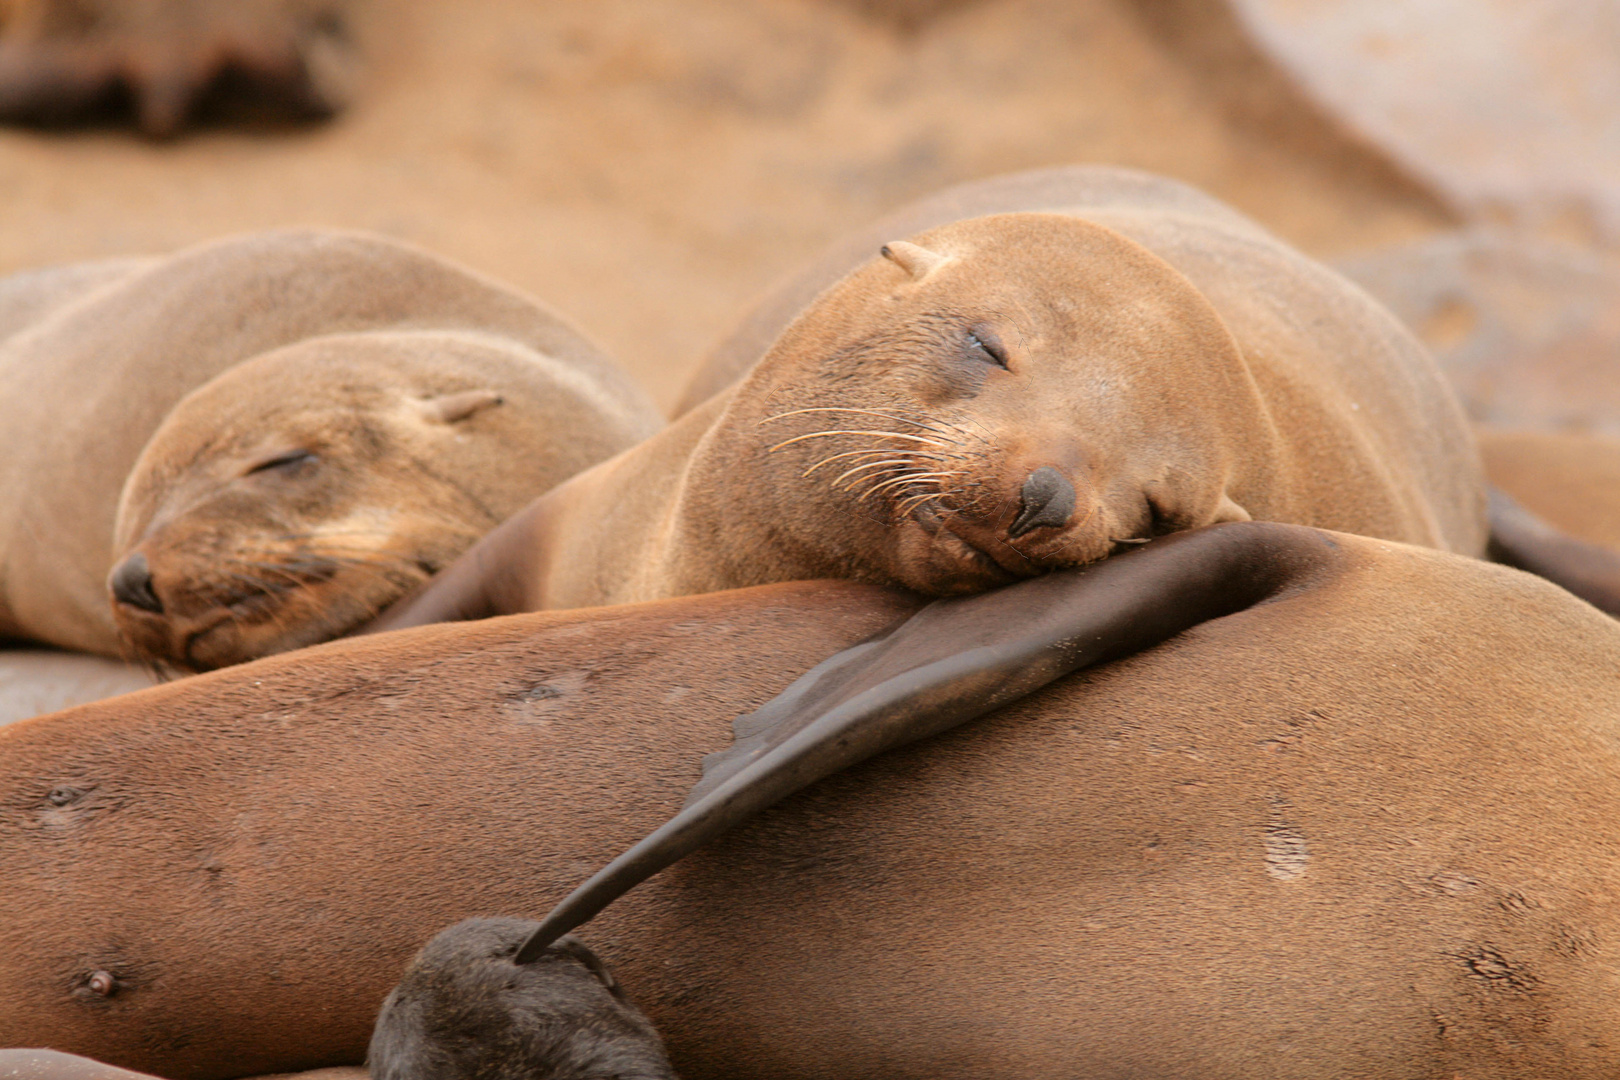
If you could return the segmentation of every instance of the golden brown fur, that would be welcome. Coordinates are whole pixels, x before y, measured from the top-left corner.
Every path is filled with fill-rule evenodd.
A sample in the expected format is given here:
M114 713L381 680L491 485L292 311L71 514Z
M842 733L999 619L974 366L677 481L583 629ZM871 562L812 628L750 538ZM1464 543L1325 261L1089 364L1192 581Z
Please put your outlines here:
M1144 654L1066 681L973 725L871 761L802 793L615 903L584 935L663 1031L677 1069L690 1080L712 1077L1064 1078L1597 1077L1615 1073L1620 1024L1610 985L1620 954L1619 626L1553 587L1517 572L1429 550L1344 535L1347 570L1335 583L1202 626ZM0 1042L40 1042L175 1076L226 1076L360 1059L377 1006L409 956L440 927L471 914L534 916L680 805L704 754L726 744L730 723L833 650L868 636L905 607L868 586L808 583L614 610L544 614L343 642L28 722L0 734ZM81 993L93 969L114 976L116 993L93 1001Z
M0 518L0 634L113 655L128 647L143 657L187 667L213 667L342 633L421 580L534 495L656 430L659 420L643 394L581 334L531 299L417 250L362 233L286 232L229 239L62 287L55 302L24 297L36 317L0 341L0 399L12 404L0 426L0 490L12 511ZM148 560L155 611L108 600L107 574L135 552ZM120 611L123 645L109 607Z
M466 614L627 602L784 580L834 576L899 585L934 596L964 592L1107 556L1119 543L1226 520L1289 521L1482 555L1485 541L1483 476L1465 419L1421 345L1361 291L1214 201L1178 184L1127 171L1077 167L987 181L947 193L896 219L951 222L913 235L909 255L881 259L872 246L794 319L789 303L831 272L824 262L784 288L739 340L775 342L732 390L718 395L645 444L572 480L507 525L385 626ZM1018 532L1022 485L1044 467L1072 483L1078 505L1063 524ZM722 368L748 353L745 344L720 350ZM964 206L974 212L1040 210L951 219Z

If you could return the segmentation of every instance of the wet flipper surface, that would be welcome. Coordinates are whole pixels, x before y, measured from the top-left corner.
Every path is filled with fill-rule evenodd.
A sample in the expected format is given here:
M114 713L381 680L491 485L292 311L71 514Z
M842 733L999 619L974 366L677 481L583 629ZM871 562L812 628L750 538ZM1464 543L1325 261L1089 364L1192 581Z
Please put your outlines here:
M816 781L882 752L950 729L1033 692L1070 672L1139 652L1202 622L1235 613L1326 580L1343 564L1337 547L1326 533L1298 526L1245 521L1177 534L1081 570L1056 573L973 597L936 601L887 634L842 652L817 666L757 711L736 720L734 746L705 758L703 775L681 812L571 893L547 917L514 956L518 964L532 960L561 935L584 923L629 889L740 823Z

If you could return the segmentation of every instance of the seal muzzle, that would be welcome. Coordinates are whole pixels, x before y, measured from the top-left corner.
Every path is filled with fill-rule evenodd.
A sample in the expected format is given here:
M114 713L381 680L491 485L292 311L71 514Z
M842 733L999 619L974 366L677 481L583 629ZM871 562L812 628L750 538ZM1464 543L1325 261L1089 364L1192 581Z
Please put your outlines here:
M1069 480L1052 466L1043 466L1030 474L1021 490L1022 509L1008 529L1008 537L1016 539L1039 527L1060 527L1068 522L1074 511L1077 499L1075 490Z

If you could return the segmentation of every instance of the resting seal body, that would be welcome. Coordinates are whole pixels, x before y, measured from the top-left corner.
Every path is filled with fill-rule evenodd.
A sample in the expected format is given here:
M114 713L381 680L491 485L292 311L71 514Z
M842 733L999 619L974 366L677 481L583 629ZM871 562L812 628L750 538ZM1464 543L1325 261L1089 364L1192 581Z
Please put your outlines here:
M682 1076L1207 1077L1613 1076L1620 1025L1609 991L1620 956L1620 685L1620 625L1551 586L1509 569L1401 544L1337 535L1343 570L1314 588L1202 625L1140 655L1067 679L976 723L873 759L794 796L630 893L592 922L585 936L662 1031ZM758 708L813 664L888 627L913 604L874 587L845 582L795 584L618 609L547 613L337 642L12 726L0 744L0 1041L49 1045L168 1075L223 1076L361 1060L378 1006L410 957L438 930L469 915L535 916L678 809L705 754L728 746L730 718Z
M843 576L948 596L1102 558L1125 543L1218 522L1259 519L1300 523L1481 555L1486 541L1484 484L1470 430L1430 357L1406 329L1357 288L1210 198L1174 182L1111 168L1069 168L969 184L897 217L886 240L842 248L850 263L799 312L789 309L810 287L791 282L743 335L753 344L774 340L736 386L689 413L657 438L572 480L505 526L385 625L539 608L626 602L790 579ZM818 288L835 258L806 272Z
M370 617L535 495L658 428L651 404L620 370L570 326L531 299L415 249L362 233L286 232L224 240L159 260L101 264L0 282L0 317L11 331L0 343L0 399L13 404L0 425L7 451L0 459L0 491L14 511L0 518L0 635L196 668L213 667L335 636Z

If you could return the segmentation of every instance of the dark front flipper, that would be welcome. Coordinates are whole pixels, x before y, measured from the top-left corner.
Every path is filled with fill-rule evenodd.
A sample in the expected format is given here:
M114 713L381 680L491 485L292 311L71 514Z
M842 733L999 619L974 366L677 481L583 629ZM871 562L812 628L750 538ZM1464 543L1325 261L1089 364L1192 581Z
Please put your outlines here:
M1583 541L1564 533L1526 509L1500 490L1492 488L1489 494L1489 511L1491 530L1489 554L1494 561L1532 573L1551 581L1610 615L1620 616L1620 554L1608 548Z
M173 135L200 111L216 111L231 116L319 117L333 114L347 102L356 64L343 23L344 0L166 0L137 4L122 0L14 0L0 34L0 121L57 124L113 119L130 107L144 132L158 137Z
M706 759L703 776L680 813L578 888L551 912L517 954L518 963L539 955L551 941L588 920L629 889L727 830L815 781L887 750L944 731L1024 696L1070 672L1143 650L1191 627L1320 582L1342 565L1336 544L1320 531L1297 526L1252 522L1213 526L1168 537L1081 570L1051 574L983 595L934 602L887 635L834 655L759 710L737 720L735 745Z

